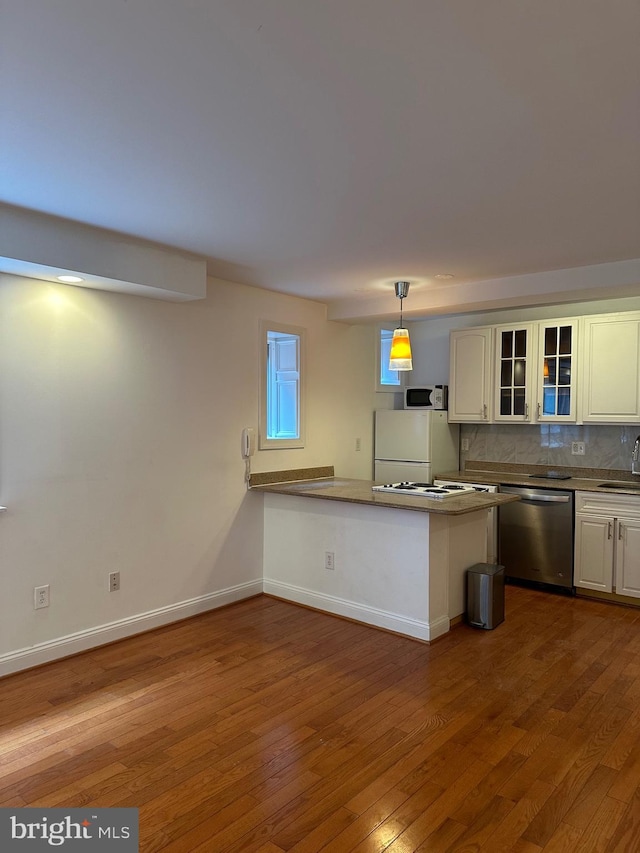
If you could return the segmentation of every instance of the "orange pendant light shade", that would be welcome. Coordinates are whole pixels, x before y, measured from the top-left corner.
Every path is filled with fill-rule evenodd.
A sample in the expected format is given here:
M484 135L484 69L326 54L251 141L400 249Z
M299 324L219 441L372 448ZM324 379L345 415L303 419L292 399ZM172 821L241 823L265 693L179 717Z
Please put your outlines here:
M410 282L402 281L395 282L395 291L396 295L400 300L400 326L395 330L393 335L390 353L389 370L400 371L405 371L412 370L412 357L409 333L407 329L403 327L402 318L402 301L407 296Z
M404 328L399 328L394 331L390 353L389 370L412 370L412 357L410 340L408 330Z

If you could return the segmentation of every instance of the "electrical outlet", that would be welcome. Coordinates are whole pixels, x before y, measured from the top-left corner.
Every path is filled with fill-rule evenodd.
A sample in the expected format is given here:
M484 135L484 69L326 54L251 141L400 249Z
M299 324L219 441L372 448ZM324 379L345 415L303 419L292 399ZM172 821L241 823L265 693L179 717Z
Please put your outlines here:
M34 588L34 609L40 609L48 607L50 603L50 586L48 585L39 586Z
M468 451L469 449L469 440L468 438L465 438L461 439L461 450L464 451Z
M330 551L325 551L325 569L330 570L335 570L335 557L334 552Z
M360 453L361 449L361 439L362 438L358 437L355 440L355 451Z
M585 456L585 442L581 441L573 441L571 447L571 451L572 455L578 455Z
M116 571L109 573L109 591L114 592L120 590L120 571Z

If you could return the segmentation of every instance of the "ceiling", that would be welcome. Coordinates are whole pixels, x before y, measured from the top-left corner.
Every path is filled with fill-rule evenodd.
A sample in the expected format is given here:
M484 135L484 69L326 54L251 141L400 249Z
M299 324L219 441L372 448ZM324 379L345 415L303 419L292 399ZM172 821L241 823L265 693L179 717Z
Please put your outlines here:
M211 275L327 302L336 319L374 318L397 309L392 283L403 278L413 283L404 311L410 317L498 306L640 294L640 5L636 0L535 2L531 0L118 0L103 4L74 0L26 0L2 5L0 35L0 120L3 129L0 153L0 201L142 238L204 257Z

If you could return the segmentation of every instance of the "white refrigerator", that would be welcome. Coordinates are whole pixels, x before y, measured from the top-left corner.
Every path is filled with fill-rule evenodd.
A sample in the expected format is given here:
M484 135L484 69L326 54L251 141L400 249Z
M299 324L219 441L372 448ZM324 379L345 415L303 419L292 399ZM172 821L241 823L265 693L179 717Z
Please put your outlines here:
M375 410L374 479L380 483L390 483L403 481L432 483L433 477L439 474L459 470L459 425L447 423L447 411L427 410Z

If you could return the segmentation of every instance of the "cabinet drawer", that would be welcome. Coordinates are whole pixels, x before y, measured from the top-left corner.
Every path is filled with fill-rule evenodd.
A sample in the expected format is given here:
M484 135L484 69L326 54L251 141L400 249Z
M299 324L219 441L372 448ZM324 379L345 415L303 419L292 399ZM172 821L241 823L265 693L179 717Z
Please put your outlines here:
M629 518L640 519L640 496L616 494L610 494L595 492L582 492L578 491L575 495L575 514L584 513L591 515L600 515L617 517L622 516Z

